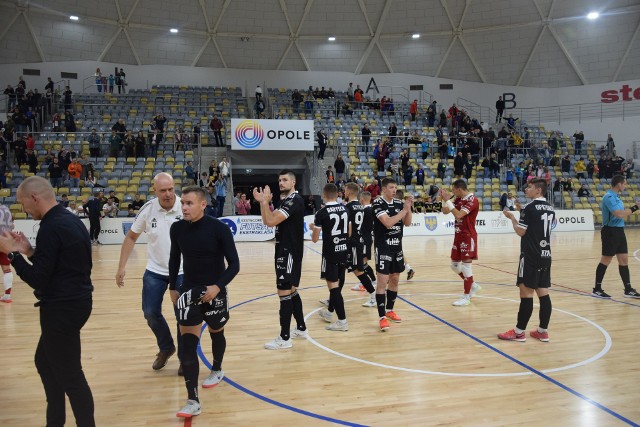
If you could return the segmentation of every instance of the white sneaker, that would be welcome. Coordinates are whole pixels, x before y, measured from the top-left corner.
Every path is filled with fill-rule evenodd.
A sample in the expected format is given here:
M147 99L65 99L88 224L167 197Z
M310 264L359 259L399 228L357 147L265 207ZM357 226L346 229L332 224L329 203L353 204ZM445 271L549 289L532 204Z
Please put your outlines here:
M12 301L11 294L3 294L1 298L0 296L0 302L9 303L13 302Z
M373 294L369 299L369 300L361 305L364 307L376 307L377 305L375 294Z
M285 340L278 336L273 340L269 342L264 345L265 349L274 350L291 348L292 346L291 340Z
M330 323L333 321L332 316L334 314L325 309L323 309L318 312L319 317L321 317L325 322Z
M478 292L482 291L482 287L476 283L474 282L472 285L470 292L470 297L474 297Z
M303 331L296 329L294 329L290 331L290 338L293 339L307 339L309 335L307 330Z
M329 305L329 299L320 299L319 302L325 306L328 307Z
M365 291L365 289L363 285L361 284L356 284L350 289L353 291Z
M470 305L470 298L466 296L464 296L459 299L453 302L452 305L455 306L466 306Z
M201 414L201 408L200 403L194 400L188 400L185 406L177 412L176 416L184 418L190 418Z
M224 377L224 373L221 369L220 371L211 371L210 375L203 381L202 387L205 388L212 388L216 386L221 382Z
M348 323L346 319L342 320L338 320L335 322L330 324L325 328L326 330L335 331L347 331L349 330Z

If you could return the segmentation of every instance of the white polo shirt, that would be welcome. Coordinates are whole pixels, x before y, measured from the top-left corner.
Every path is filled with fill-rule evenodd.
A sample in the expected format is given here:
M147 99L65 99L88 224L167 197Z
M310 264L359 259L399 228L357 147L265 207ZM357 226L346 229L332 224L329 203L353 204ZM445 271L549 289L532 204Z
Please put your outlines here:
M131 230L138 234L146 232L148 236L147 253L147 264L146 269L152 272L165 276L169 276L169 262L171 242L169 233L171 225L175 222L182 219L181 204L180 196L176 196L176 200L173 207L169 210L162 208L157 198L149 201L142 206L132 225ZM180 274L183 274L182 263L180 269Z

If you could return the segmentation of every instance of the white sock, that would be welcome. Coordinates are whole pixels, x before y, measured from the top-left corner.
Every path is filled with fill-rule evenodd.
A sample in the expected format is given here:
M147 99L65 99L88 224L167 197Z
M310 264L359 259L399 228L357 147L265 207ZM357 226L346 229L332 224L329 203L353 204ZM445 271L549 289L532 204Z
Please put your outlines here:
M411 270L412 269L410 265L411 264L406 263L408 264L405 264L405 266L407 270Z
M543 333L547 332L547 330L540 327L538 327L538 331L539 333Z
M520 329L516 327L515 327L514 330L517 334L521 334L525 331Z
M12 288L13 276L12 272L8 272L3 274L4 285L4 289L5 291Z

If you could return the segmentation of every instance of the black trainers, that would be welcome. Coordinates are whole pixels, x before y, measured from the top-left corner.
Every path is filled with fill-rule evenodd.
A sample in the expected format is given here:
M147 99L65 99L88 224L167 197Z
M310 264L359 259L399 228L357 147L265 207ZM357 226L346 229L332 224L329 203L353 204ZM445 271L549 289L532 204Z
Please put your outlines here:
M407 280L411 280L414 276L415 272L413 269L409 269L408 273L407 274Z
M638 293L635 289L631 288L627 289L626 289L624 293L624 296L630 298L640 298L640 293Z
M611 299L611 296L609 295L601 289L597 290L594 288L592 292L592 296L599 298L606 299Z

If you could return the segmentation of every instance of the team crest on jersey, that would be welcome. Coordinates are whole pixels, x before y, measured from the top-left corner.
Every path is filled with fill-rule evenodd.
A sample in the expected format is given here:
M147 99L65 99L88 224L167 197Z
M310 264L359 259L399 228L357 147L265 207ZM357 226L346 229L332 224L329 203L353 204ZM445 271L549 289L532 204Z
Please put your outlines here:
M436 230L438 225L437 216L428 215L424 217L425 226L429 231L433 231Z
M151 222L151 228L157 228L157 219L155 218L153 218Z

